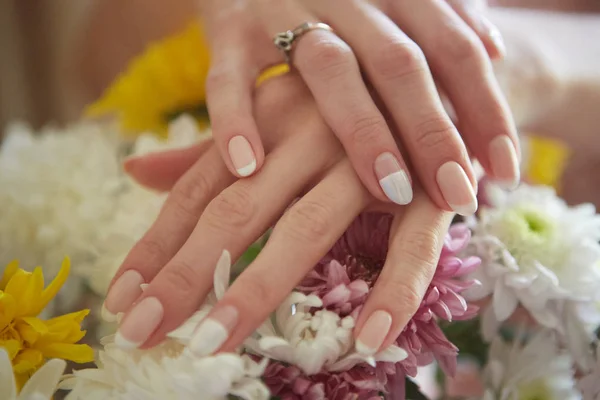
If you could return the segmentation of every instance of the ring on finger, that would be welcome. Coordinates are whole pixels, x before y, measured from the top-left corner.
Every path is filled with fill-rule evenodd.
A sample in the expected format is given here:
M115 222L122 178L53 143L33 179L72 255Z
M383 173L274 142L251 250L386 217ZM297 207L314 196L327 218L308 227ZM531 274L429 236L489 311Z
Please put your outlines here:
M321 22L312 23L314 22L305 22L294 29L282 32L276 34L273 40L275 45L284 55L286 63L291 64L291 54L294 42L307 33L314 30L325 30L330 32L334 32L330 26Z

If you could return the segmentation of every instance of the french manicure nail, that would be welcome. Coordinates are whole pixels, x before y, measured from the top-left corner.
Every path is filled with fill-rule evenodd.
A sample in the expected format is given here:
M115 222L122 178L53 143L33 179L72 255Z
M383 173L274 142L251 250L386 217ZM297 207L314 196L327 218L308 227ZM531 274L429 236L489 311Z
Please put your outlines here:
M144 279L140 273L134 270L128 270L120 276L110 289L107 295L104 303L102 307L102 317L108 322L115 322L117 319L117 314L126 311L137 299L142 293L141 285L144 283Z
M257 163L255 155L250 144L246 138L242 136L235 136L229 141L228 148L231 160L239 175L243 177L249 176L255 171Z
M363 355L373 355L378 351L388 334L392 324L392 316L386 311L379 310L372 313L362 328L356 340L355 347L357 352Z
M493 139L489 145L489 153L490 165L496 182L507 189L513 189L519 184L520 178L520 167L516 150L512 141L507 135L500 135Z
M467 175L462 167L458 163L451 161L442 165L438 170L436 179L444 198L453 211L461 215L466 216L474 214L477 210L478 205L476 195Z
M120 327L115 336L114 342L118 346L124 349L130 349L137 348L146 341L159 325L163 318L164 310L160 301L154 297L147 297L134 306L124 318Z
M215 311L207 318L200 322L194 333L190 342L190 348L194 354L200 357L210 355L219 349L229 337L232 331L238 323L238 318L239 314L237 309L232 306L225 306Z
M411 202L413 197L413 192L411 184L407 174L401 167L397 159L392 153L387 152L379 155L375 161L374 168L381 187L388 198L396 204L405 205Z

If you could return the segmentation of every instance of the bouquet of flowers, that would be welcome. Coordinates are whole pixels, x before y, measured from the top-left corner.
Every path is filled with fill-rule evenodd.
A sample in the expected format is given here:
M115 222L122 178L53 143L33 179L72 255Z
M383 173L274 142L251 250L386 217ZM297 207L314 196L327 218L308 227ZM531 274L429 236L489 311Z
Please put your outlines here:
M158 213L165 196L142 189L118 168L123 155L191 144L203 137L192 117L181 117L173 122L162 140L151 134L139 136L133 143L118 133L121 127L87 122L37 136L21 125L11 129L0 153L0 185L6 189L0 196L0 205L17 217L0 223L1 255L26 259L26 265L42 262L52 266L61 254L70 254L77 286L58 294L72 267L67 259L46 287L40 267L28 273L12 263L5 268L0 287L0 399L50 399L58 388L68 391L67 399L183 399L207 399L366 400L371 399L600 400L600 351L596 333L600 322L600 218L592 205L569 206L549 187L524 184L511 193L483 182L485 198L477 216L453 223L446 235L435 274L418 309L393 344L375 354L366 354L353 340L354 323L376 281L387 254L391 216L372 212L359 216L281 305L235 352L198 357L189 348L192 332L226 291L237 272L260 251L265 241L257 242L236 266L226 249L215 267L213 291L198 311L157 346L150 349L123 349L114 344L114 325L103 325L104 336L98 343L81 328L88 309L48 319L42 315L53 298L74 293L96 293L91 315L99 315L98 307L109 280L123 258ZM143 55L92 110L121 110L131 125L143 126L144 116L128 114L136 81L129 79L136 70L149 70ZM193 28L150 49L148 59L157 60L166 45L170 57L203 53L193 49L198 29ZM162 107L200 110L201 99L187 96L183 101L162 99L154 111L166 115ZM77 366L66 376L64 360L80 363L96 362L87 368ZM152 117L149 128L161 130L162 119ZM199 59L188 71L202 71L205 60ZM89 346L79 343L84 338L97 347L95 355ZM76 169L70 181L65 180L65 169ZM68 308L80 304L82 295L76 295ZM93 158L88 151L90 140L95 142Z

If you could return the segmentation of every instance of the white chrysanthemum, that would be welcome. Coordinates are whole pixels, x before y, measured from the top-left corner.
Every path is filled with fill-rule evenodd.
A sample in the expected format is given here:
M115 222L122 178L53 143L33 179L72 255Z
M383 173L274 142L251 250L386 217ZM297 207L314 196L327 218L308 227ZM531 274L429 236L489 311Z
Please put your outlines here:
M99 368L76 371L63 383L63 387L72 390L67 399L72 400L123 400L136 399L143 400L185 399L196 400L201 393L203 400L226 399L228 395L234 395L242 399L261 400L269 398L269 391L260 379L267 364L267 358L258 364L248 356L235 353L226 353L203 357L197 357L187 347L195 329L199 323L222 296L229 285L229 275L231 260L228 252L224 251L217 265L214 276L214 288L201 309L176 330L170 333L163 343L153 348L144 350L135 349L125 350L115 345L113 335L102 340L104 348L100 351L97 362Z
M67 253L76 267L72 274L89 277L94 289L103 294L113 273L132 246L148 228L157 215L165 197L142 188L125 175L121 167L122 158L130 152L131 144L122 139L111 125L82 122L61 130L49 128L35 134L25 125L13 125L8 131L0 152L0 206L4 213L0 227L0 263L4 264L17 257L25 266L46 265L58 265ZM132 148L134 154L190 145L201 137L189 118L183 117L173 124L168 141L149 134L140 136Z
M534 336L525 344L518 339L512 344L505 343L500 337L496 337L492 342L489 355L489 360L484 373L486 387L483 400L580 400L581 396L575 387L575 381L573 377L572 360L568 353L559 349L551 331L541 331Z
M561 317L566 301L581 302L597 302L600 284L600 244L600 218L591 204L570 207L549 188L523 185L512 193L496 193L493 207L481 208L479 219L470 221L473 234L468 251L482 258L482 266L472 275L482 284L467 291L465 295L474 301L491 295L493 311L496 321L505 321L520 303L541 325L557 329L561 328Z
M65 360L54 359L47 362L29 378L27 382L18 394L10 358L5 350L0 347L0 399L5 400L51 400L57 389L58 383L62 376L66 366Z
M584 400L600 400L600 344L596 342L595 346L594 356L590 367L580 379L577 386L581 390Z
M355 365L364 362L372 364L378 361L393 362L399 362L407 357L407 353L397 346L393 345L373 356L365 356L358 353L354 350L354 341L352 333L354 326L354 319L349 316L342 318L336 313L326 310L310 311L315 308L320 308L324 305L319 297L312 295L307 296L301 293L293 292L276 311L274 317L257 330L257 339L252 338L246 341L245 345L251 351L269 358L294 365L302 369L308 376L323 371L340 371L349 369Z

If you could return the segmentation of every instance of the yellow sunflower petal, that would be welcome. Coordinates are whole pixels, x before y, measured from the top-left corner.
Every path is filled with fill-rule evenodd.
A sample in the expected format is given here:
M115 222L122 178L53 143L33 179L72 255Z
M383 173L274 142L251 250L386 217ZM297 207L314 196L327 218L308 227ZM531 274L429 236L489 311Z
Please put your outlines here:
M3 273L2 279L0 281L0 290L5 290L5 288L8 282L17 271L19 266L19 262L16 260L11 262L6 266L6 267Z
M17 355L22 348L22 345L20 341L14 339L10 339L8 340L0 340L0 348L4 348L7 352L9 356L9 357L12 361Z
M20 269L16 271L6 286L5 292L14 298L17 305L15 317L30 316L34 316L39 313L38 308L44 284L44 280L42 271L40 267L36 267L33 272L28 272Z
M72 361L78 363L86 363L94 361L94 351L89 345L82 344L53 343L37 350L41 351L46 358L58 358Z
M37 311L34 315L38 315L56 295L62 287L66 281L70 272L70 260L67 256L63 261L60 269L58 273L51 283L44 289L39 300Z
M13 367L15 374L21 374L35 371L37 369L43 364L44 360L44 356L41 351L34 349L23 349L13 360Z
M15 316L17 307L15 299L9 294L0 291L0 332L2 331L11 323Z
M74 343L80 340L84 337L85 333L81 328L80 324L89 312L89 310L83 310L81 311L72 313L57 317L44 322L47 331L35 344L35 348L40 348L52 343Z

